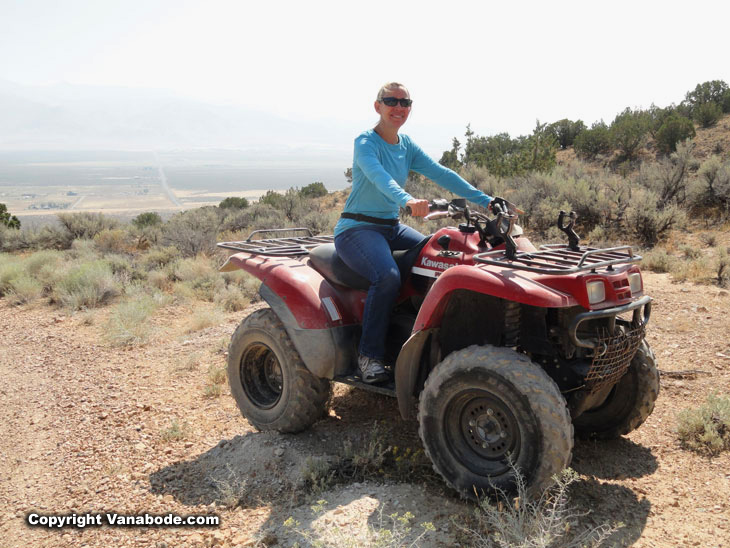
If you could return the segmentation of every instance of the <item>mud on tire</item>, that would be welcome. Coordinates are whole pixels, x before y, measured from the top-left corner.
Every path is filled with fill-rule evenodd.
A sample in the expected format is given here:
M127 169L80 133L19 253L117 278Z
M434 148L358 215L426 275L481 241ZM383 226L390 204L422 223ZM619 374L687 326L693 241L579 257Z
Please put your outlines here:
M254 312L237 327L230 344L227 369L231 392L244 417L260 430L275 430L281 432L292 433L304 430L324 415L331 392L331 383L327 380L316 377L308 371L290 340L282 323L271 309L265 308Z
M529 494L537 494L552 483L552 477L569 465L573 444L573 429L565 400L553 380L526 356L509 349L489 346L471 346L452 353L432 371L427 380L419 402L419 430L426 452L433 462L434 468L449 485L466 497L472 498L483 493L492 493L495 487L511 494L515 491L514 471L510 461L525 479Z
M631 432L641 426L652 412L660 389L659 373L655 361L655 356L646 341L642 341L626 373L612 390L603 404L596 408L583 413L574 420L576 436L583 438L614 439Z

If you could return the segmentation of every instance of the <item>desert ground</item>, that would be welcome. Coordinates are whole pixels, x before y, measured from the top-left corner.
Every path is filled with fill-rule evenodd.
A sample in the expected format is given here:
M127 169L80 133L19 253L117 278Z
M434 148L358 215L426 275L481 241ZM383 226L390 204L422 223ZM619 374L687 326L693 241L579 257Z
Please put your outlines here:
M416 463L401 477L390 468L355 481L339 480L317 493L302 478L315 462L323 462L341 453L343 446L365 447L375 438L385 447L418 450L417 423L400 419L394 399L336 385L329 415L304 434L290 435L257 432L240 414L225 385L219 397L204 390L211 368L225 366L227 340L247 312L227 314L221 324L189 333L190 309L180 305L166 307L154 317L157 330L152 342L130 351L104 345L101 332L108 309L73 314L41 303L16 307L0 300L0 373L4 379L0 394L3 434L0 438L0 534L7 548L78 546L229 547L306 545L321 537L335 547L343 539L367 542L368 533L391 513L414 514L412 537L421 531L418 524L431 521L436 528L418 541L421 546L468 546L462 530L474 508L451 493L425 463ZM648 547L730 547L730 454L709 458L681 448L674 430L680 409L701 405L710 392L730 393L730 293L716 286L672 283L668 274L645 273L645 287L655 300L647 336L661 371L661 392L654 412L642 427L625 438L610 442L576 441L572 465L580 479L570 487L570 505L591 512L573 525L578 530L604 523L621 524L605 545ZM217 514L222 521L218 528L73 527L53 530L25 525L26 514L102 513ZM289 517L299 523L295 528L284 525Z

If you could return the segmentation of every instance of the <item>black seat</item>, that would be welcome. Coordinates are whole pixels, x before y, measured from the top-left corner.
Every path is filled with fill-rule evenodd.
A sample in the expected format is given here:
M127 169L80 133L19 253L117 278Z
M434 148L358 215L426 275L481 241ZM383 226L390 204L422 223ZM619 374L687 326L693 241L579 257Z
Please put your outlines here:
M313 267L328 280L343 286L360 290L368 290L370 283L366 278L349 268L338 256L334 243L317 246L309 251L309 257ZM393 252L393 257L399 269L402 281L406 280L414 262L421 250L432 237L427 235L416 247L405 250L398 250Z

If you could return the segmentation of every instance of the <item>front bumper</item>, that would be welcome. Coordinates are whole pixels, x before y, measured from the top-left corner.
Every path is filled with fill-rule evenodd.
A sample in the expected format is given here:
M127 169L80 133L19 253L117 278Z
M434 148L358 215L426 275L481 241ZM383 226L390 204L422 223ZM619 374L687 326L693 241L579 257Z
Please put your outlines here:
M602 318L611 318L608 330L613 334L615 330L616 316L629 312L633 312L632 322L632 326L637 328L646 326L649 320L651 312L651 304L652 300L650 296L644 296L638 300L626 305L601 310L584 312L579 314L574 317L569 326L568 331L571 340L576 346L601 351L602 344L598 341L587 340L579 338L577 334L578 328L582 322Z

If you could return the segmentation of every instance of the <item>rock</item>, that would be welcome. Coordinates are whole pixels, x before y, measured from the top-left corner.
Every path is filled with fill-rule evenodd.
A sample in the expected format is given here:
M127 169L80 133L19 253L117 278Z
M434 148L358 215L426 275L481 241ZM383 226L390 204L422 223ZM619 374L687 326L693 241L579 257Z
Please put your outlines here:
M281 457L284 453L284 449L280 447L274 451L274 455L278 457Z

